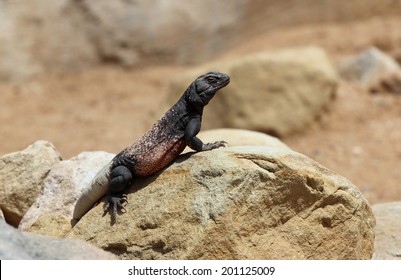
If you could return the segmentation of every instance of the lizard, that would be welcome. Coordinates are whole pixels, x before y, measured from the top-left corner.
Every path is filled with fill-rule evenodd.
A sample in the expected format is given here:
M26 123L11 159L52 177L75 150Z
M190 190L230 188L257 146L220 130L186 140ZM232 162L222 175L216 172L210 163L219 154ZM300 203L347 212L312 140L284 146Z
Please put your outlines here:
M148 176L159 171L175 160L187 145L196 152L206 151L226 146L226 141L218 141L210 143L204 143L196 136L201 128L202 117L204 108L215 95L218 90L229 84L230 78L227 74L216 72L208 72L194 80L184 92L180 99L139 139L116 155L109 163L100 170L78 199L73 212L73 220L78 221L102 196L107 195L107 199L104 208L104 216L110 209L111 223L115 223L118 209L126 210L123 205L127 200L124 190L131 185L135 178Z

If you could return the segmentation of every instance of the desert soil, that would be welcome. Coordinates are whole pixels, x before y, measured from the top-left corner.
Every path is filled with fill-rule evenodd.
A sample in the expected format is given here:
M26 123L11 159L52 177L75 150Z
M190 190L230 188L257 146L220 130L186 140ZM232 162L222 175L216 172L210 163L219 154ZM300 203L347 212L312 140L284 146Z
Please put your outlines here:
M169 83L173 77L190 66L165 65L143 69L124 69L111 65L105 65L100 67L82 72L40 77L18 84L0 84L1 103L0 108L0 155L22 149L40 139L51 141L61 153L63 158L67 159L84 151L99 150L117 152L143 134L149 126L163 114L158 109L166 96ZM295 134L281 139L292 148L308 156L347 178L358 186L370 203L401 200L401 172L399 164L401 160L401 94L382 92L372 94L344 81L339 86L332 104L316 123ZM401 58L401 19L388 18L349 23L302 26L278 30L256 36L252 39L220 55L218 59L228 59L254 52L291 47L310 45L322 46L328 53L334 64L338 64L344 59L372 45L376 46L397 58Z

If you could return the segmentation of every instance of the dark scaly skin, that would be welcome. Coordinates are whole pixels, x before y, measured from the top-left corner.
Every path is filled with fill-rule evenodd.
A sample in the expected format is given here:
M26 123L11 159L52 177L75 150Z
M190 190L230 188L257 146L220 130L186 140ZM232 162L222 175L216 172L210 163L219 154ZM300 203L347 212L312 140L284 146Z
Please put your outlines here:
M177 103L170 108L161 119L136 142L116 155L112 162L110 169L110 178L107 202L104 208L105 214L111 207L112 211L112 223L115 222L116 215L118 207L124 209L123 204L126 200L126 196L123 193L126 187L130 186L134 177L141 177L150 175L162 169L175 159L184 150L187 145L197 152L210 150L225 146L225 141L220 141L205 144L196 136L200 130L203 110L218 90L224 87L229 83L230 79L228 75L217 72L210 72L197 78L187 89Z

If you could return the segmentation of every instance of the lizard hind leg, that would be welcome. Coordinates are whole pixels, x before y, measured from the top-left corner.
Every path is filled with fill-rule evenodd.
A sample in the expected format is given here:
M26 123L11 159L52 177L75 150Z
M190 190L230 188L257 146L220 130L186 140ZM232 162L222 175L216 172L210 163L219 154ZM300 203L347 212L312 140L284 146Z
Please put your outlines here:
M118 166L111 170L110 175L110 181L106 204L104 206L104 213L106 214L111 207L111 211L112 210L111 214L112 224L114 224L116 220L117 210L120 209L125 209L122 203L126 202L126 195L122 193L127 186L131 185L133 176L130 170L126 167L121 165L122 166Z

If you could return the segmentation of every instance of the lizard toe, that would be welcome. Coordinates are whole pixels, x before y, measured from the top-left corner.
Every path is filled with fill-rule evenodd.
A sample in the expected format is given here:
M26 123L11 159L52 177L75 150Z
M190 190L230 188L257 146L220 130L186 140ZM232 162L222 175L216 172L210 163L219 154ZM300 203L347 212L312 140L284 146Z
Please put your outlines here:
M112 210L110 214L111 214L111 219L113 225L116 221L117 213L119 209L125 210L124 211L124 213L127 212L123 204L126 202L127 202L127 196L124 194L120 195L110 195L107 197L107 201L103 208L104 210L104 214L106 214L110 209Z
M227 144L227 142L225 141L217 141L215 142L204 144L203 150L211 150L216 149L221 147L225 147Z

